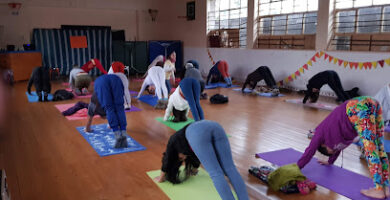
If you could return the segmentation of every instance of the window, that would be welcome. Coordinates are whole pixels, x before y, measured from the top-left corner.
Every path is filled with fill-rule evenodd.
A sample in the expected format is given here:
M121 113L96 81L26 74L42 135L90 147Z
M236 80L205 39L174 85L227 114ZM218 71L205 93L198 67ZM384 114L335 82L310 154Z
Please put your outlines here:
M255 23L256 23L258 40L257 43L258 48L307 48L304 45L306 38L314 42L313 37L315 37L317 21L318 0L257 0L257 6L256 13L257 17ZM301 45L291 44L286 45L287 40L303 40ZM263 45L273 43L265 40L281 40L278 43L283 46L276 44L269 45L266 47ZM310 45L310 48L314 48L314 45ZM312 35L310 36L304 36L302 35Z
M335 0L335 8L334 31L332 43L333 49L340 50L353 50L376 51L390 51L390 0Z
M209 47L246 47L246 43L247 9L247 0L207 0L207 33L209 40Z

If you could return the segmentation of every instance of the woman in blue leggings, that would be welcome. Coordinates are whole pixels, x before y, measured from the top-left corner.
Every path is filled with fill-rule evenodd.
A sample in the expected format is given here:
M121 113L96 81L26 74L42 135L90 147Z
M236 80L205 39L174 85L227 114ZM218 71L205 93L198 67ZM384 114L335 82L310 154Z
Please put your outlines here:
M198 121L204 119L204 116L203 111L200 105L200 100L201 88L200 83L198 80L191 78L185 78L179 83L180 89L180 94L182 94L187 101L189 105L190 109L195 120L196 121Z
M126 116L124 110L124 87L122 82L120 78L112 73L108 75L103 75L96 79L94 85L94 91L96 94L101 107L105 110L109 124L113 131L115 135L116 142L114 148L122 148L127 147L126 129L127 125Z
M180 183L179 176L179 169L184 160L186 167L185 169L187 177L196 175L201 162L213 181L214 185L220 196L224 200L235 200L228 183L225 178L225 174L228 177L236 193L239 200L245 200L249 199L244 181L243 180L236 168L233 161L229 142L225 132L221 126L215 122L207 120L203 120L192 123L180 130L170 137L167 147L166 152L164 153L161 171L161 175L154 180L159 182L163 182L166 180L173 183Z

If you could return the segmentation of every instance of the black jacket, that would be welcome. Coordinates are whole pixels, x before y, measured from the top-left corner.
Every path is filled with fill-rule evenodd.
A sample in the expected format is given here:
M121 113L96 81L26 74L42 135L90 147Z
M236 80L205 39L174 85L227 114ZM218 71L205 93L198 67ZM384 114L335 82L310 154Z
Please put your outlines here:
M243 91L249 83L250 84L252 90L256 87L257 83L265 78L264 75L264 66L260 66L262 67L259 67L253 72L248 75L244 84L242 88Z
M36 67L33 71L31 76L29 80L27 89L28 93L31 93L31 87L33 83L35 88L37 92L37 93L43 91L47 93L49 93L51 92L51 88L50 77L49 68L45 67Z
M171 158L172 155L178 155L178 153L182 153L186 155L187 155L187 159L191 159L194 166L194 167L198 168L200 165L200 161L192 150L187 140L185 135L186 130L189 125L188 125L181 129L171 136L168 142L166 151L165 151L162 162L162 166L161 171L166 172L168 171L168 162L172 161Z

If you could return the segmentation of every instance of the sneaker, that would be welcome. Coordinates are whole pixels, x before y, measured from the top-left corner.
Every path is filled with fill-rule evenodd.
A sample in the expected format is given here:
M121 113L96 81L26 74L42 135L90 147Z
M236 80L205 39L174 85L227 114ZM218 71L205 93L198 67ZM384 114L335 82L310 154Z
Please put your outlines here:
M80 90L81 89L76 88L74 91L77 96L80 96L82 94Z
M89 92L87 88L83 88L81 92L82 94L87 95Z

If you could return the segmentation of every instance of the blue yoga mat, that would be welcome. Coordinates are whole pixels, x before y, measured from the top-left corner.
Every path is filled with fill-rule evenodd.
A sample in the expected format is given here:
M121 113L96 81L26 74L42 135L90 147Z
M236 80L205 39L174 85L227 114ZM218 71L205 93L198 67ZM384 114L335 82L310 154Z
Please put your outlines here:
M280 94L277 96L272 96L272 94L270 93L258 93L259 96L270 97L282 97L286 95ZM252 93L252 90L247 88L245 88L244 91L244 93ZM241 92L243 90L240 88L234 88L233 91L237 91Z
M158 97L153 95L144 95L140 97L139 100L150 105L154 107L155 106L156 106L158 101Z
M384 148L385 152L389 153L390 151L390 140L384 140L386 139L383 140Z
M27 91L26 93L26 97L27 95L28 102L38 102L38 96L36 92L34 91L32 91L30 96ZM51 101L53 100L53 96L52 94L48 94L48 100ZM43 93L42 91L42 95L43 97Z
M361 194L360 191L362 189L367 189L371 187L374 187L373 180L365 176L358 174L337 166L333 165L321 165L317 163L317 159L313 158L302 170L302 172L307 178L324 187L335 192L351 199L367 200L371 199ZM302 155L302 153L290 148L275 151L256 154L256 156L270 162L280 166L286 165L291 163L295 163L299 160Z
M205 89L214 89L220 87L227 88L240 87L237 85L231 85L230 87L225 83L211 83L213 84L209 84L205 86Z
M128 147L126 148L119 148L117 149L112 147L115 145L115 138L114 134L111 129L108 129L107 124L100 124L98 125L92 125L91 128L94 131L91 133L85 132L84 129L86 127L77 127L77 129L88 142L95 150L100 156L107 156L112 155L129 152L145 150L146 148L133 139L129 136L127 134L127 139Z

